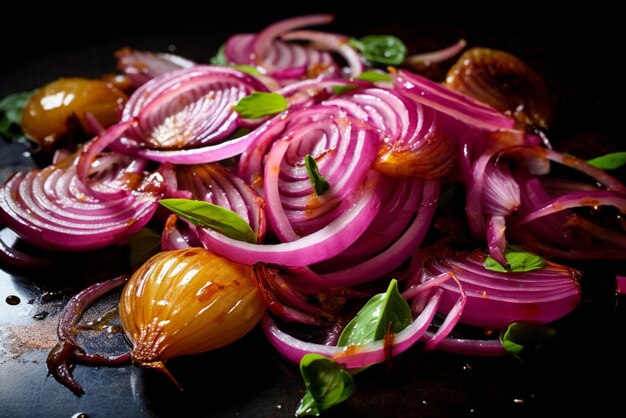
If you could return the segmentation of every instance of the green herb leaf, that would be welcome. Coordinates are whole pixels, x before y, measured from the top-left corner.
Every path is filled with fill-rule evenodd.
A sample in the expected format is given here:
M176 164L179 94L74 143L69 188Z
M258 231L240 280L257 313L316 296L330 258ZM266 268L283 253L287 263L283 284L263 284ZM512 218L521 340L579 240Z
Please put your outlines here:
M358 40L351 38L348 43L361 52L365 59L372 63L387 65L401 65L404 61L407 53L407 49L403 42L397 37L390 35L369 35Z
M288 102L285 97L277 93L255 92L243 98L236 105L235 110L244 118L255 119L274 114L280 113L288 108Z
M217 65L224 66L228 65L228 62L225 55L225 44L223 44L218 50L215 56L211 57L209 62L213 65Z
M507 352L517 355L523 350L528 348L535 349L553 343L557 336L557 330L551 326L533 324L518 322L514 322L501 332L500 336L500 340Z
M176 214L186 219L196 225L209 228L214 230L233 239L251 243L256 243L256 237L254 232L248 223L237 214L229 210L205 201L201 201L184 199L162 199L159 203Z
M392 81L392 77L390 74L372 70L368 70L361 73L356 79L358 80L374 82L381 81L388 81L388 82Z
M321 176L317 165L314 159L310 154L306 154L305 159L305 165L311 182L314 190L317 195L320 196L326 192L330 187L329 182Z
M338 340L338 346L360 345L383 339L387 332L397 333L401 331L411 324L412 320L411 312L408 303L401 295L398 290L398 285L396 280L392 279L386 292L373 296L345 328Z
M35 92L34 91L17 93L7 96L0 101L0 136L3 136L9 139L13 139L22 136L21 125L22 113L24 108Z
M510 267L508 270L489 255L484 262L484 267L489 270L499 272L525 272L543 268L546 264L546 261L542 258L534 254L524 251L521 247L511 246L505 251L504 256Z
M261 76L262 74L254 67L246 65L233 65L233 68L246 73L250 74L254 76Z
M154 255L161 251L161 235L148 228L142 228L136 233L129 237L128 241L130 249L129 260L129 264L133 267L141 265L144 263Z
M353 378L348 372L343 369L333 360L317 354L307 354L302 359L300 363L300 369L307 391L300 403L295 416L312 415L319 416L320 413L348 399L355 389Z
M353 84L347 84L343 85L338 85L333 87L332 90L335 95L339 95L347 91L357 88L357 86Z
M605 170L614 170L626 165L626 152L614 152L616 153L611 153L588 160L587 163L597 168Z

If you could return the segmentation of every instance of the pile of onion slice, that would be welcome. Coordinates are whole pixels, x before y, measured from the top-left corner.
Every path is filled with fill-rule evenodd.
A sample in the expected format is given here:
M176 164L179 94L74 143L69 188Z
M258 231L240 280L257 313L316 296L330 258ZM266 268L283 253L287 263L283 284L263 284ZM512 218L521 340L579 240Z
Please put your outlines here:
M579 301L578 272L550 261L541 269L520 273L488 271L483 265L487 254L507 268L506 246L518 243L542 257L564 259L625 259L626 237L621 217L626 211L626 188L620 180L574 157L547 148L544 136L526 129L547 126L552 114L543 90L526 100L520 86L540 86L535 73L511 56L477 49L463 56L444 85L403 69L368 76L360 73L370 64L348 42L349 36L302 29L331 22L331 15L311 15L280 21L256 34L237 34L227 40L222 51L227 65L198 65L181 57L125 49L118 53L119 66L137 86L124 107L120 122L104 129L91 119L98 135L71 158L41 170L17 174L0 188L0 221L34 246L53 251L84 251L124 242L144 225L162 229L162 250L201 248L254 272L258 295L270 307L261 324L271 343L291 361L311 352L327 355L350 369L381 362L423 340L427 348L491 355L505 352L497 340L469 340L451 334L457 324L501 329L514 321L551 322L570 312ZM398 278L413 315L412 323L392 338L352 347L334 347L350 312L393 278ZM203 200L230 210L252 226L257 242L239 241L175 215L153 216L161 197ZM430 229L439 213L456 210L439 205L450 184L465 190L464 217L476 251L455 254L423 248L425 242L437 249L458 239ZM289 106L253 120L244 119L236 110L241 99L257 92L281 94ZM490 85L487 72L476 78L462 69L495 66L500 62L508 63L516 95L512 99ZM281 321L297 322L306 327L321 327L326 333L323 343L299 340L283 330ZM559 163L589 176L592 182L566 181L551 177L551 163ZM462 50L464 42L431 56L415 57L408 62L446 59ZM26 256L0 245L6 259L29 260ZM316 188L316 169L329 186L327 190ZM596 213L610 210L617 220L607 221ZM522 115L510 104L520 100L525 107Z

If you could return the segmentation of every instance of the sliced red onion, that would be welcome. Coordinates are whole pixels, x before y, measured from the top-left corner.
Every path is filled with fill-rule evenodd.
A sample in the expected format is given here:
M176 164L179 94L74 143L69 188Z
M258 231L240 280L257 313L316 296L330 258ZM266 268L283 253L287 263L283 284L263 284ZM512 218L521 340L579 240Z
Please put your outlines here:
M305 266L331 258L347 248L366 230L371 221L379 210L381 205L382 183L378 174L372 171L360 190L348 198L351 203L346 211L319 231L290 242L277 244L251 244L229 238L214 231L201 228L197 228L198 235L208 250L237 262L250 265L258 262L262 262L294 267Z
M362 120L387 134L385 141L376 161L376 169L390 176L412 176L426 178L438 178L448 173L454 165L453 154L455 148L453 139L457 134L456 129L448 128L459 124L448 116L430 107L407 98L397 91L380 88L364 88L350 91L337 98L328 100L322 103L342 108L354 117Z
M268 314L262 320L262 328L271 344L286 358L293 362L298 363L305 354L312 353L317 353L333 359L340 364L349 369L365 367L378 363L386 361L385 342L381 340L358 346L336 347L302 341L280 330ZM441 292L437 290L429 300L424 309L412 323L402 331L396 334L391 349L392 356L397 356L415 344L426 332L435 314L440 302Z
M505 116L489 106L423 77L405 70L400 70L394 77L394 86L417 102L421 103L447 114L469 126L491 132L505 132L511 135L515 142L522 142L522 133L514 129L515 125L514 120Z
M554 198L542 185L541 180L516 172L515 177L521 189L522 198L518 218L522 219L528 216L533 216L537 218L519 227L515 224L510 225L509 230L511 238L525 247L541 255L575 260L584 259L623 259L626 255L626 241L624 232L614 231L586 220L567 209L555 212L553 207L550 214L545 213L546 207L550 206ZM545 216L539 217L531 214L543 209Z
M129 77L135 87L139 87L152 79L162 75L179 69L192 67L196 64L192 61L174 54L164 53L156 53L131 49L127 47L115 52L115 56L117 60L117 67Z
M363 70L364 66L359 54L349 45L347 36L314 31L300 30L281 35L282 40L304 40L314 42L316 49L325 49L336 52L344 58L348 64L350 71L350 76L355 78L359 76Z
M417 181L423 189L420 202L417 206L418 212L406 230L402 231L391 245L378 253L372 252L362 259L354 261L348 265L344 265L342 269L325 272L319 275L324 279L345 286L349 286L364 283L383 276L398 268L421 244L432 220L438 199L440 186L438 181ZM353 246L364 245L377 235L372 233L365 241L357 241ZM383 222L390 220L388 211L386 216L381 214L379 219ZM378 223L374 228L382 235L382 224ZM331 265L333 261L329 260L326 264Z
M423 267L418 274L420 284L452 273L459 282L467 296L467 300L460 316L460 323L481 327L502 328L515 321L545 323L553 321L569 313L579 303L581 295L578 280L580 273L570 268L549 262L541 269L516 273L503 273L487 270L483 265L486 255L480 252L475 252L464 255L458 255L454 257L418 255L423 263ZM439 283L438 287L444 291L439 309L439 313L448 314L462 295L458 285L449 280Z
M280 35L298 28L317 25L328 24L334 19L333 15L321 15L310 15L291 18L279 21L267 27L257 35L252 43L252 54L251 58L256 64L267 68L267 55L270 51L272 44ZM286 64L281 67L284 68ZM288 65L293 67L294 65Z
M507 352L503 346L499 339L490 339L486 340L476 339L469 339L452 337L448 336L437 344L436 349L463 355L476 356L499 356L507 354ZM434 334L427 331L422 338L425 341L433 340Z
M57 381L70 389L77 395L82 395L84 391L72 375L72 369L75 362L94 365L118 366L130 362L131 358L130 352L114 356L104 356L97 354L87 354L84 349L80 347L76 340L76 326L82 317L84 311L99 298L125 284L128 278L125 274L116 278L90 286L71 298L61 314L57 331L58 342L48 355L47 362L48 371Z
M318 230L339 216L349 205L347 197L353 194L363 183L368 174L380 142L378 132L368 126L349 119L339 118L332 120L298 126L285 132L282 139L275 143L266 157L264 176L264 191L268 216L273 230L282 241L292 241ZM316 196L303 160L307 153L316 159L321 175L331 183L330 189L321 196Z
M133 123L124 133L124 138L110 146L117 151L157 161L184 164L216 161L234 156L243 151L248 144L248 136L225 141L240 124L240 119L233 106L243 97L254 91L267 91L266 87L259 81L250 75L232 68L209 66L195 66L188 69L177 70L156 78L140 87L129 99L123 111L121 125Z
M199 165L179 166L175 168L177 179L178 191L191 191L192 199L205 201L228 209L236 213L249 223L254 232L258 243L262 242L266 231L265 202L247 183L218 163L211 163Z
M162 191L163 179L159 173L147 174L136 170L137 164L119 156L102 156L95 165L102 163L103 167L96 167L97 171L95 181L107 190L115 189L127 191L122 198L103 200L92 194L93 187L88 188L78 179L76 160L63 167L50 166L42 170L34 170L28 173L16 173L0 190L0 220L32 245L51 251L83 251L95 249L121 242L144 226L151 218L156 209Z

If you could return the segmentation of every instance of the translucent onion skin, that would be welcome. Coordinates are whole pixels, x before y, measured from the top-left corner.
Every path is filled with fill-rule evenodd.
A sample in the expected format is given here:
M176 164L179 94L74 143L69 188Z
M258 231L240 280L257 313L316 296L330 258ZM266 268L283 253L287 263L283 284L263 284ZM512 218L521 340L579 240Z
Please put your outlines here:
M501 51L485 48L472 48L464 53L453 67L449 70L446 81L447 86L464 94L488 104L501 111L514 117L522 126L527 125L542 128L547 128L552 118L552 114L550 97L543 81L539 75L514 55Z
M265 311L265 306L258 295L252 268L232 262L200 248L190 248L158 253L136 271L124 289L120 302L120 319L126 335L133 345L132 356L133 362L167 372L162 362L174 357L210 351L231 343L249 332L259 321Z

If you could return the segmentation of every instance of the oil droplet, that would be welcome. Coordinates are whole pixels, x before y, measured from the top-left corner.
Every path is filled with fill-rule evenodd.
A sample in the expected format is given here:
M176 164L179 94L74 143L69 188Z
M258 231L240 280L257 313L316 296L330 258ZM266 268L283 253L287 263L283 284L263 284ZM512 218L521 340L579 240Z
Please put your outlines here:
M34 315L33 316L34 319L42 320L46 318L49 314L49 312L47 311L42 311Z
M5 300L7 304L12 305L18 305L21 301L19 297L14 295L8 295Z
M281 404L277 404L279 405L276 405L277 409L280 409L278 410L282 409L282 405Z

